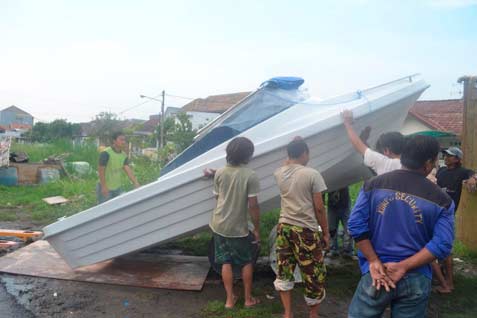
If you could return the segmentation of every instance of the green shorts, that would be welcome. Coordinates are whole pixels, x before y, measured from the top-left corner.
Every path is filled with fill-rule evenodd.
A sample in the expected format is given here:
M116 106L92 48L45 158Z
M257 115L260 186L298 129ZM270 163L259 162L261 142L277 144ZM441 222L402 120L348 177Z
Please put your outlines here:
M215 256L215 262L218 264L244 265L252 262L253 255L252 254L252 244L248 237L231 238L222 236L214 232L213 236L214 240Z
M326 271L321 240L321 232L317 232L310 229L288 224L279 223L277 228L276 249L278 269L277 278L275 285L280 290L287 290L286 286L288 282L294 282L294 272L297 265L299 266L304 284L305 290L305 298L312 300L322 300L325 295L325 290L324 286L326 275Z

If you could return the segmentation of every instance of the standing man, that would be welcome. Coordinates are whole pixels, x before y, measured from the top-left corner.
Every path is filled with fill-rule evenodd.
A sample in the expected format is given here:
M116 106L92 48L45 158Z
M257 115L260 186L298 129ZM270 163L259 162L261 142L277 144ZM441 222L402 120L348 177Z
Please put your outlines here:
M339 254L338 238L340 222L343 227L343 236L342 251L344 256L352 257L354 252L353 242L348 232L348 221L350 214L350 210L351 202L349 192L349 186L341 189L334 191L328 193L328 199L327 203L328 209L328 222L331 239L331 243L330 256L335 256Z
M126 138L124 134L120 132L117 132L112 134L112 146L106 148L100 155L98 167L99 182L96 190L98 203L102 203L121 194L123 192L122 187L122 175L123 170L137 189L140 186L132 170L129 165L128 157L124 151L126 144Z
M455 209L457 212L462 190L463 182L470 180L475 173L471 170L462 167L463 152L457 147L451 147L442 152L444 156L445 163L445 167L441 167L436 173L437 185L440 187L451 197L455 204ZM454 289L453 276L453 264L452 255L443 260L446 275L444 275L438 263L434 261L433 266L434 272L440 283L440 285L436 290L440 293L449 293Z
M359 260L362 276L350 305L348 318L380 317L387 306L391 304L391 317L425 317L431 286L432 272L429 264L437 258L443 259L449 255L454 237L454 204L451 198L438 187L425 177L433 170L439 151L439 144L435 138L427 136L412 136L406 142L401 156L402 168L366 181L359 195L348 224L350 233L357 243Z
M324 285L326 274L326 269L324 263L323 248L328 249L330 239L326 214L321 193L327 189L325 183L319 172L306 166L309 160L309 150L307 145L301 138L297 138L287 145L288 160L284 165L275 171L275 177L281 194L281 209L279 221L277 228L276 251L277 256L278 272L274 285L280 295L284 309L284 318L293 318L291 292L294 286L294 271L297 264L300 268L305 288L305 300L309 310L309 317L314 318L318 317L319 304L323 301L326 295Z
M227 165L219 170L210 172L204 171L206 177L215 174L214 181L214 194L218 200L209 225L213 233L215 249L215 262L222 265L221 273L226 293L225 308L230 309L234 307L238 298L233 292L233 274L232 265L242 265L242 278L244 287L245 307L252 307L260 303L259 299L252 296L253 267L252 263L253 257L251 243L248 238L249 231L247 213L251 216L254 227L253 233L255 237L255 243L259 243L260 239L259 228L259 217L260 211L257 197L259 192L259 180L254 171L245 166L253 156L254 146L250 140L244 137L237 137L230 141L226 148L226 157Z
M355 149L364 156L364 164L373 170L378 175L401 168L400 157L404 142L404 138L402 134L398 132L390 132L382 134L377 141L376 146L377 151L370 149L356 133L352 127L353 115L352 111L345 110L341 115L350 141Z

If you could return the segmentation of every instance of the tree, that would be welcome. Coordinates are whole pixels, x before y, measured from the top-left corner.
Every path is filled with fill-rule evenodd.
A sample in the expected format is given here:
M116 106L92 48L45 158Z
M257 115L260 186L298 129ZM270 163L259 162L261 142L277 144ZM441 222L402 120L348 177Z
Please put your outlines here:
M175 129L175 121L174 117L167 117L164 122L164 131L163 129L165 145L168 142L172 142L173 137ZM161 128L162 123L158 123L160 124L156 127L154 136L154 140L157 145L159 144Z
M97 114L91 123L92 127L91 131L91 135L99 138L100 142L107 145L110 141L113 133L121 130L121 122L118 118L116 114L109 112L102 112Z
M33 142L51 142L60 139L70 139L74 136L79 134L81 130L81 126L78 124L69 123L64 119L57 119L50 123L45 123L41 122L35 123L32 129L27 135Z
M181 152L193 143L195 135L196 135L196 131L192 129L192 124L190 120L190 116L185 112L180 112L176 114L175 128L173 136L172 136L171 140L176 146L177 152L179 153Z

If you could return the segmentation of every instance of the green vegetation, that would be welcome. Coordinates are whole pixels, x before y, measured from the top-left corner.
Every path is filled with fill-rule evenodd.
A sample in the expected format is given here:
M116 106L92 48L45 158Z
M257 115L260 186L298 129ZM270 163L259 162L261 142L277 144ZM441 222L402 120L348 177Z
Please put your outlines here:
M456 240L454 243L453 251L454 257L458 257L465 261L477 264L477 252L471 250L467 247L460 241Z
M76 123L70 123L63 119L57 119L50 123L45 123L41 122L35 123L32 130L26 133L26 137L35 142L51 142L59 138L57 137L61 135L61 138L67 138L71 139L74 135L79 135L81 131L81 125Z
M439 317L454 318L466 318L477 317L477 299L475 296L477 293L477 277L471 277L458 274L455 278L455 289L451 294L447 295L432 294L431 299L431 308L439 313Z
M90 174L82 178L74 177L64 177L60 180L52 183L27 186L20 186L12 187L0 186L0 221L12 221L16 220L15 211L11 208L21 209L31 220L40 225L45 225L55 221L60 217L72 215L96 205L96 192L97 177L96 172L99 154L96 146L90 142L76 147L71 142L60 140L53 143L45 144L12 144L12 151L22 151L27 153L31 162L38 162L50 156L64 155L65 162L80 161L85 161L89 163L92 169ZM140 183L146 184L158 179L160 168L158 164L146 157L134 157L131 164ZM66 204L50 206L41 200L51 196L63 196L72 201ZM127 184L126 188L130 189L131 185Z
M224 309L224 303L220 301L213 301L209 302L207 306L202 310L201 315L202 317L213 318L227 318L231 317L238 318L244 318L257 317L264 318L273 317L278 314L282 312L282 307L278 300L277 301L264 303L257 306L253 308L245 308L244 306L238 305L233 309Z
M65 160L70 162L73 161L85 161L89 163L93 169L97 169L98 155L98 151L96 145L93 143L87 143L76 146L69 141L60 139L52 143L44 143L22 144L15 143L12 145L11 152L25 152L28 156L30 162L40 162L50 156L66 155Z

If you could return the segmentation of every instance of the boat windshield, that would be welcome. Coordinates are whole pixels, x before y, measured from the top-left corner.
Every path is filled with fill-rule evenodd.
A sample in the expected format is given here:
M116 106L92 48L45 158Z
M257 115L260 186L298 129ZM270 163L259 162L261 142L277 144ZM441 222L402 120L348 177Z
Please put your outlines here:
M205 133L197 138L195 142L164 167L161 172L161 176L169 172L208 151L240 134L297 103L304 100L306 97L304 92L298 88L303 83L303 79L293 78L295 81L295 85L290 84L284 87L282 83L273 82L274 79L266 82L254 93L250 95L237 105L229 112L218 118L214 126L209 127Z

